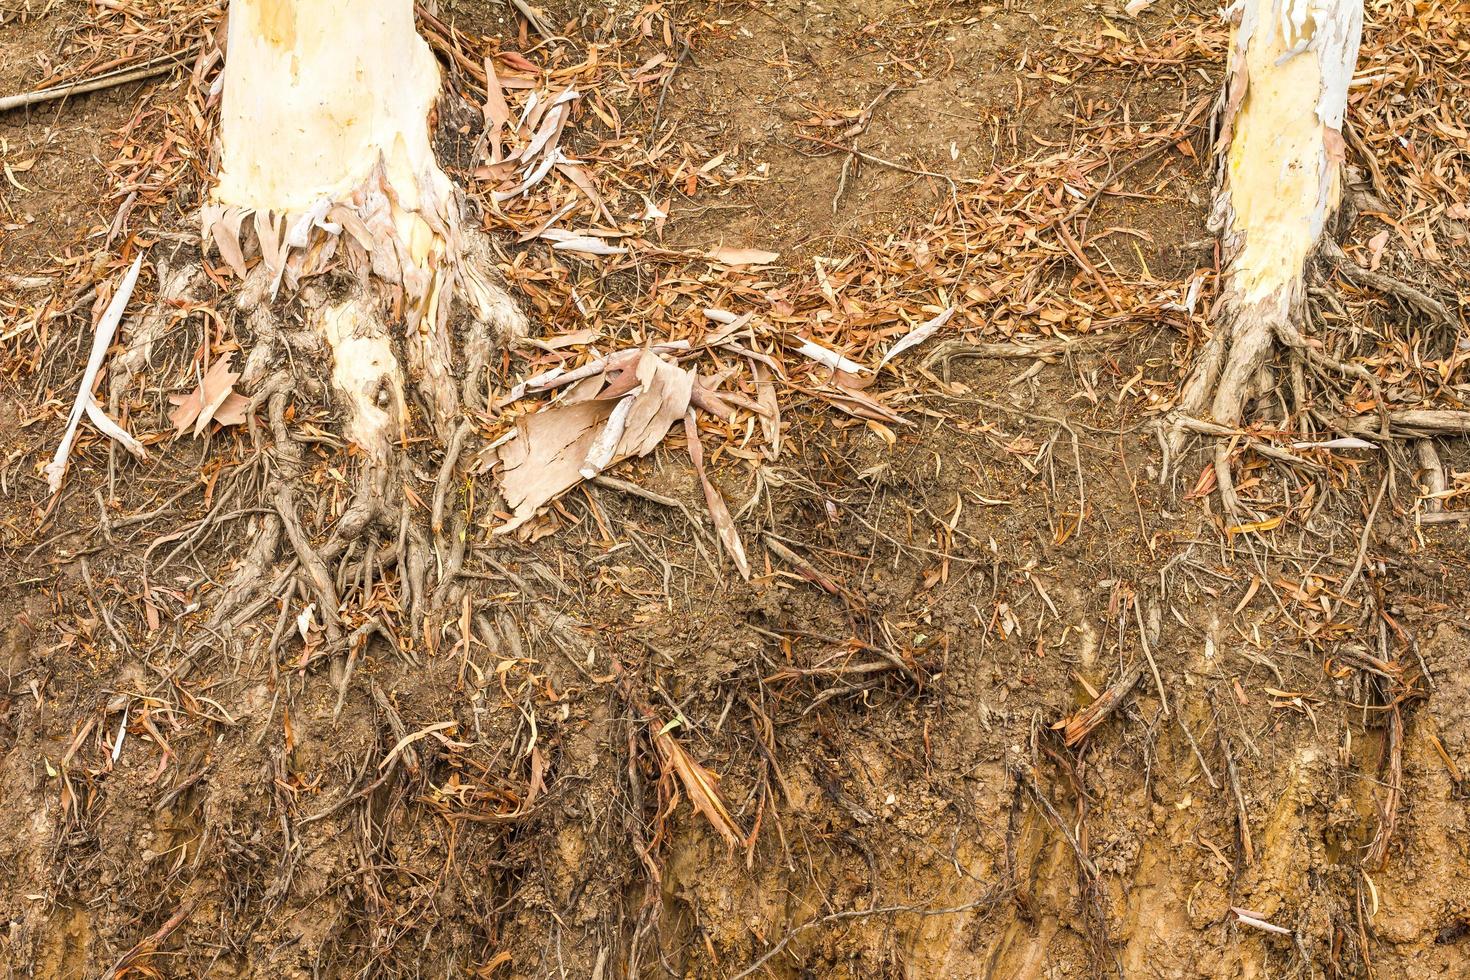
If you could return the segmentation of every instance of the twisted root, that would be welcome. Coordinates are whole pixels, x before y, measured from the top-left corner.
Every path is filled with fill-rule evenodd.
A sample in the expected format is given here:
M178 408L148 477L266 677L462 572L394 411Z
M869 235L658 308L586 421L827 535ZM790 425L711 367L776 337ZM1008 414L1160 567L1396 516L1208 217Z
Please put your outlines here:
M268 648L272 656L286 639L292 601L313 602L321 642L308 661L328 660L339 713L364 646L376 636L409 661L429 611L455 599L454 591L465 554L468 518L451 508L452 493L475 428L465 413L483 410L488 401L486 376L494 347L503 337L524 332L524 319L500 289L491 287L478 295L458 340L466 370L457 390L435 391L432 386L454 383L452 377L420 370L414 350L444 351L436 344L398 344L368 296L350 294L346 302L329 299L324 290L306 290L284 310L275 309L248 283L236 302L249 326L251 349L241 381L251 398L251 434L268 472L259 494L267 514L244 559L215 597L206 636L186 658L184 667L218 634L233 635L274 605L280 609ZM325 536L312 534L304 517L310 499L302 492L312 467L306 448L313 443L339 444L293 425L292 411L313 403L331 403L352 446L351 496ZM427 522L417 516L411 485L418 467L406 450L408 429L416 420L429 431L431 443L443 446ZM417 381L420 413L407 412L395 352L406 349L410 375ZM350 362L360 344L374 344L379 360ZM383 602L377 588L396 576L396 592ZM356 320L330 322L344 310L353 311ZM299 322L328 325L318 330L295 328ZM264 410L265 426L257 426L254 410ZM385 419L400 430L389 439ZM445 405L453 406L455 418L442 417ZM317 377L330 363L330 379Z

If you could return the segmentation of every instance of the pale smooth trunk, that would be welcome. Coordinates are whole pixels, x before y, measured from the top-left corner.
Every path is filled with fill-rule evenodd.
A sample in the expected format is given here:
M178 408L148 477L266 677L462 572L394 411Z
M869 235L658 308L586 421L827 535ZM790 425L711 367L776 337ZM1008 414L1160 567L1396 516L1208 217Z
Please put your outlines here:
M412 0L231 0L221 112L219 181L203 214L206 231L239 274L245 275L244 253L252 242L260 252L267 305L280 293L292 294L311 276L333 269L355 273L360 286L346 293L303 295L302 316L333 356L331 375L347 436L375 459L386 459L408 424L403 377L415 381L436 436L448 440L460 409L448 316L453 301L466 300L477 324L516 327L520 317L466 258L476 247L460 224L460 194L435 161L428 119L440 89L440 73L432 52L415 30ZM258 370L271 355L263 351L246 370ZM482 342L469 360L484 360ZM268 311L258 317L268 335Z
M1300 346L1305 267L1341 197L1344 111L1362 29L1362 0L1239 0L1228 12L1235 23L1219 120L1217 192L1211 221L1224 247L1224 281L1220 315L1213 335L1201 351L1181 396L1180 409L1187 416L1209 415L1216 423L1240 424L1246 404L1258 393L1261 373L1277 343Z

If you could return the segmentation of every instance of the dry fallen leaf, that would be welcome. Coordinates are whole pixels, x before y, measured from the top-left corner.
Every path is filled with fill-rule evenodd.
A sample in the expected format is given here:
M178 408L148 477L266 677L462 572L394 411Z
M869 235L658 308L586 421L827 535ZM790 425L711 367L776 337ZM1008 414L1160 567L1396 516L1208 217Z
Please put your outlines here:
M226 352L214 361L195 390L184 396L170 396L169 400L175 407L169 416L177 434L181 434L192 425L194 437L200 436L211 420L227 425L243 424L246 420L249 400L232 389L240 374L229 369L234 352Z
M568 333L544 338L524 337L521 342L527 345L536 347L546 351L554 351L565 347L590 344L598 339L599 335L598 331L592 328L583 328Z
M488 145L491 155L491 163L498 163L503 152L500 142L500 135L510 123L512 118L491 58L487 57L483 61L487 78L486 91L486 99L483 105L483 109Z
M852 416L873 421L905 425L912 425L913 423L894 412L877 400L854 388L836 384L822 386L817 393L832 406Z
M717 247L705 253L705 257L720 263L733 266L746 265L760 265L772 263L779 257L779 253L754 249Z
M752 377L757 387L757 398L762 410L758 417L766 445L763 449L763 453L769 461L774 461L779 457L782 437L780 408L775 384L773 383L770 369L763 363L751 358L750 363Z
M955 311L952 305L936 316L914 327L903 337L882 357L878 365L879 370L896 356L928 340L948 321Z
M1383 251L1389 239L1389 233L1386 229L1371 237L1368 243L1369 255L1369 271L1377 271L1380 267Z
M730 555L743 579L749 580L751 571L744 547L724 499L707 475L703 463L703 451L693 410L691 408L684 417L686 440L694 469L701 482L710 514L722 546Z

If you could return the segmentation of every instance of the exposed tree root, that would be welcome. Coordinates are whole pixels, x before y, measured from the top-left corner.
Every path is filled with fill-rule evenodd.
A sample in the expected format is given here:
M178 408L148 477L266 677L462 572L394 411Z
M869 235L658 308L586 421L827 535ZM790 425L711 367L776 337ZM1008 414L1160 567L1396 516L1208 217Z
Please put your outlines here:
M1266 367L1274 352L1276 338L1287 322L1288 311L1279 308L1280 304L1259 303L1248 307L1212 336L1196 360L1195 367L1182 392L1178 409L1181 417L1174 420L1167 442L1166 473L1169 459L1183 452L1189 428L1182 420L1204 416L1230 429L1240 424L1245 407L1261 392ZM1229 515L1242 510L1234 489L1230 465L1234 444L1218 443L1213 453L1216 480L1222 504Z
M1323 256L1346 278L1355 283L1366 286L1397 298L1412 308L1429 316L1440 325L1453 329L1457 324L1456 319L1445 305L1422 291L1391 276L1363 268L1346 255L1338 245L1329 238L1324 238L1321 248Z
M488 368L494 348L508 336L524 333L524 319L503 291L483 282L441 347L399 341L372 283L340 276L304 286L295 298L270 302L263 262L247 278L236 299L247 357L240 383L252 400L251 440L261 455L263 481L221 490L220 499L252 500L264 515L248 551L213 600L206 635L176 670L184 670L206 646L234 636L273 606L279 609L267 648L273 656L308 603L312 613L302 623L320 634L312 659L328 659L339 710L366 643L377 637L398 653L412 657L410 638L422 637L425 615L437 604L449 601L465 552L467 519L450 507L475 426L465 414L486 407ZM336 518L304 508L307 499L325 499L309 482L321 462L318 446L334 449L350 444L347 458L334 453L334 466L349 477L350 493ZM328 405L343 440L305 432L297 421ZM430 514L416 513L415 472L436 472ZM409 452L409 442L445 447L437 466ZM396 583L396 591L385 601L381 587ZM459 377L438 367L463 364ZM403 392L411 381L414 407ZM264 414L265 425L256 425L255 411Z
M1172 422L1165 445L1165 477L1171 460L1183 451L1189 433L1222 439L1212 449L1217 488L1226 514L1253 513L1242 505L1235 491L1230 462L1237 447L1243 443L1260 455L1286 465L1321 470L1319 466L1246 434L1240 426L1251 403L1271 391L1271 381L1278 373L1272 363L1282 351L1300 401L1300 391L1306 384L1304 367L1362 384L1372 392L1378 412L1376 419L1326 419L1330 427L1345 435L1372 436L1386 441L1405 431L1405 419L1395 424L1379 380L1365 367L1324 354L1321 343L1307 338L1289 318L1281 317L1264 324L1257 322L1247 329L1244 343L1226 343L1228 355L1210 354L1225 361L1212 385L1206 373L1211 363L1202 358ZM1429 428L1451 428L1455 426L1450 419L1433 419Z
M1196 417L1206 416L1221 424L1233 426L1241 420L1244 408L1260 391L1261 372L1273 354L1276 337L1288 327L1290 309L1280 309L1281 303L1257 303L1241 311L1211 337L1199 354L1179 399L1179 409L1184 415Z
M155 265L158 282L157 300L149 310L130 325L125 350L110 361L109 376L108 412L114 417L120 416L121 399L128 390L133 380L147 369L155 344L165 336L172 325L173 302L187 297L204 277L196 262L180 262L177 251L173 257L159 259Z

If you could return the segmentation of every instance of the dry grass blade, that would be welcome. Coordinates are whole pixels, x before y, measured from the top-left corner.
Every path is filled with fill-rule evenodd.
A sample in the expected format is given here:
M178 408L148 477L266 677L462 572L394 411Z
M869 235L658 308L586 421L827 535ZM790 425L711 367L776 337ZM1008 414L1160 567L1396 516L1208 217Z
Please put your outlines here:
M732 849L745 844L745 837L724 802L718 790L719 777L694 761L670 733L655 728L653 740L666 770L672 770L678 777L693 805L710 823Z

